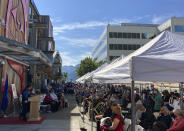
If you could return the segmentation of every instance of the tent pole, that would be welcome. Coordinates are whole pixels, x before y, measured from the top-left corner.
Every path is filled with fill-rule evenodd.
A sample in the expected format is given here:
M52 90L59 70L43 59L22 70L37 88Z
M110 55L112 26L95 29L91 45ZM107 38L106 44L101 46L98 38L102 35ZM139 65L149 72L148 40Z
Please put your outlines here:
M134 97L134 89L135 91L134 87L135 89L134 85L134 81L132 79L131 84L132 84L131 97L131 124L132 122L131 127L131 131L135 131L135 97L134 99L135 95Z
M180 93L180 109L184 110L183 109L183 84L182 81L179 85Z
M91 123L91 131L93 131L93 121L94 109L94 88L91 84L90 82L90 84L92 87L92 110L91 115L92 113L91 118L92 116Z

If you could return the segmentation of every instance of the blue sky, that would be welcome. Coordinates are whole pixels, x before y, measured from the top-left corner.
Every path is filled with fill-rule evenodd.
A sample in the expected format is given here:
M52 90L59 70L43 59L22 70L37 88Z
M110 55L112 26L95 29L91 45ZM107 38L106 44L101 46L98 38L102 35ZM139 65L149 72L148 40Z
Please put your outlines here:
M83 59L87 56L90 56L92 49L105 27L109 23L118 25L123 22L130 23L144 23L157 24L161 23L169 18L174 16L179 17L184 17L184 0L34 0L39 11L43 15L50 15L54 28L54 37L56 45L56 50L59 50L63 60L63 65L74 65L79 64L81 59Z

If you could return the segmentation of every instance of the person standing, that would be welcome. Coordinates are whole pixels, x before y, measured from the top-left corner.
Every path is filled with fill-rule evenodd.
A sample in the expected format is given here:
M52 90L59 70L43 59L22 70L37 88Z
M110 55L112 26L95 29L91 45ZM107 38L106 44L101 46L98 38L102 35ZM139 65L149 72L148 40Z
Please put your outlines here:
M20 115L20 118L24 120L25 121L27 121L26 115L29 111L30 103L29 104L28 99L31 95L32 87L33 86L29 85L23 90L22 95L22 111Z
M175 93L174 96L172 105L174 109L174 112L176 109L180 109L180 94L179 93Z
M155 103L154 106L154 110L155 112L159 112L161 108L161 107L163 104L161 93L157 90L155 90L155 95L154 99L153 99Z

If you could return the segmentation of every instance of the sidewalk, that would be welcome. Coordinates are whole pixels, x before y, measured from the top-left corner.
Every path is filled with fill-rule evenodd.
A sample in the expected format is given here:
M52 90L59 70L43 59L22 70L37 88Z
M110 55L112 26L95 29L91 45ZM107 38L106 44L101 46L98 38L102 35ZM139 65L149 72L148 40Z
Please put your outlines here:
M93 129L92 126L92 120L91 122L87 116L82 114L83 113L80 113L81 119L80 123L80 127L83 127L87 129L87 131L96 131L96 122L93 122ZM83 111L79 105L78 108L79 112L83 112ZM84 119L84 120L83 121L83 119Z
M66 99L67 98L69 103L69 107L67 108L65 108L55 113L48 113L42 114L40 115L45 116L47 117L45 121L41 124L37 125L36 124L32 125L0 125L0 131L80 131L81 126L82 127L84 127L88 130L86 131L92 131L91 128L91 123L86 117L85 119L85 123L82 122L81 116L77 105L76 104L74 96L68 95L66 95ZM96 129L94 126L93 131L96 131Z

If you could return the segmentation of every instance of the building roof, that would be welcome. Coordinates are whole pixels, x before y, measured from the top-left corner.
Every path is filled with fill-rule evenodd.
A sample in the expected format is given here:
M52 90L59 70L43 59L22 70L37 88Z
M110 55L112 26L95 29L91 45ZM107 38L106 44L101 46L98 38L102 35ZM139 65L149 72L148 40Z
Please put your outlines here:
M121 26L138 26L151 27L157 27L159 25L157 24L147 24L133 23L121 23Z

